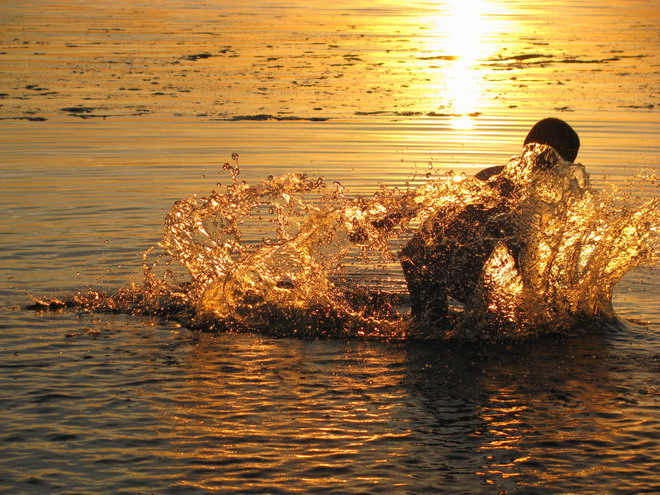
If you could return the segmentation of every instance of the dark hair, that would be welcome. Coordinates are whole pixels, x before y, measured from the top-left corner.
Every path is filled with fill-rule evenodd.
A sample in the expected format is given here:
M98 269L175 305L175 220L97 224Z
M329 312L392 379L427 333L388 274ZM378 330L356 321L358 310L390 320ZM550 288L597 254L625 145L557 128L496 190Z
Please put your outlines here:
M552 147L565 160L572 162L576 159L580 145L580 141L578 135L572 127L561 119L553 118L546 118L536 123L529 132L524 142L525 145L532 143L544 144Z

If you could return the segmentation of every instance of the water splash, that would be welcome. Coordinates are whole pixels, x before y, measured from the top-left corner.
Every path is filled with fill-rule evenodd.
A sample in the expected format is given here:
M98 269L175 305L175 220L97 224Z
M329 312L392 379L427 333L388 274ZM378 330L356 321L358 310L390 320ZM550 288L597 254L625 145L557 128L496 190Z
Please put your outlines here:
M658 200L640 204L619 193L594 191L582 166L563 161L550 147L530 145L504 167L499 179L506 187L484 187L484 182L475 178L448 176L432 180L417 189L383 188L371 197L348 198L341 184L326 185L323 180L292 173L251 185L238 180L238 153L223 168L232 174L232 184L204 198L195 196L176 202L165 219L163 239L144 254L142 279L110 295L92 291L61 300L39 300L36 304L49 307L74 306L92 310L161 314L195 327L228 330L252 330L280 335L321 336L356 336L391 339L418 338L509 338L545 332L569 331L585 318L614 319L611 302L613 286L627 271L639 265L654 265L658 260ZM449 232L456 215L467 207L502 208L501 221L514 225L508 238L499 237L462 309L453 307L450 328L437 328L423 318L410 318L403 284L389 283L387 277L402 281L396 253L414 232L430 232L425 242L433 243L432 232ZM462 238L461 252L469 253L484 242L483 238ZM369 271L380 274L378 291L368 287Z
M550 149L543 146L532 146L527 148L521 157L513 159L501 173L516 184L517 193L512 199L512 212L516 221L516 231L521 248L516 262L511 251L503 244L498 245L484 267L481 283L466 312L466 316L453 333L477 336L485 333L491 328L496 328L499 335L517 336L542 331L568 330L585 319L613 319L612 296L613 288L626 272L639 265L655 265L658 260L658 228L660 218L657 199L643 204L634 204L626 195L598 192L589 186L589 177L582 166L563 161ZM553 161L550 167L538 167L539 162Z

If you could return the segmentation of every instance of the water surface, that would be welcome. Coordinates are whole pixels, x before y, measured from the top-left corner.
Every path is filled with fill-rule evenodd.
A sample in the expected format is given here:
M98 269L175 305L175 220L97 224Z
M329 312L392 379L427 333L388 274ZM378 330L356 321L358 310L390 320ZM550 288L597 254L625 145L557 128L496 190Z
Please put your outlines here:
M5 493L206 493L210 492L431 493L648 493L659 490L659 278L655 270L644 269L628 275L618 286L614 308L628 323L617 328L598 328L580 337L494 346L276 339L262 335L213 334L195 331L161 319L67 311L62 313L25 311L29 294L54 296L86 288L116 288L139 276L143 252L161 237L161 221L173 202L196 193L203 195L230 179L219 172L234 152L240 153L241 179L251 182L294 170L342 183L351 194L373 194L380 181L393 187L424 183L427 173L468 173L503 163L519 150L526 131L537 119L554 114L573 124L583 140L579 157L597 187L622 186L638 174L653 175L660 161L658 104L660 16L653 2L498 2L284 2L90 2L5 1L0 9L0 101L1 245L0 264L2 451L0 486ZM646 182L631 189L643 199L658 197L655 185Z

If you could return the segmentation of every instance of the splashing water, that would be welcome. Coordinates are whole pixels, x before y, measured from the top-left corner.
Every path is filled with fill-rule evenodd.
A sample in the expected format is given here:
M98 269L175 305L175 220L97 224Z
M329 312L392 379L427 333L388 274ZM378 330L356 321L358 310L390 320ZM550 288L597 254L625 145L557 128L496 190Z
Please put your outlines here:
M418 189L383 188L371 198L347 198L339 182L331 192L323 180L292 173L251 185L238 181L238 154L223 168L232 174L232 185L205 198L193 197L176 202L165 219L163 239L144 254L143 279L110 295L92 291L61 300L41 300L36 303L47 307L76 306L93 310L162 314L190 326L226 330L252 330L282 335L319 336L358 336L391 339L416 338L509 338L545 332L570 331L586 318L614 319L611 301L614 284L633 267L658 263L658 200L636 205L623 194L598 192L589 186L589 178L582 166L563 161L550 147L528 144L522 155L511 160L499 175L506 188L488 187L479 179L448 176L430 181ZM432 232L449 232L456 215L468 207L500 208L499 221L513 226L508 235L489 240L494 245L463 308L453 308L450 328L437 328L422 317L410 318L403 285L387 284L387 271L398 271L397 251L416 232L429 234L424 242L433 243ZM458 251L468 253L485 239L463 237ZM370 269L381 274L379 290L365 288Z
M545 330L568 330L586 319L613 319L612 292L615 284L632 268L643 264L654 265L658 259L658 227L660 218L657 199L634 207L624 195L600 193L589 187L589 178L583 166L564 161L549 147L533 145L525 148L523 155L510 161L501 173L516 186L516 192L509 202L516 227L515 231L520 248L517 259L504 243L499 243L484 266L479 286L466 310L466 315L453 332L477 337L495 327L500 335L518 336ZM549 161L551 166L538 166Z

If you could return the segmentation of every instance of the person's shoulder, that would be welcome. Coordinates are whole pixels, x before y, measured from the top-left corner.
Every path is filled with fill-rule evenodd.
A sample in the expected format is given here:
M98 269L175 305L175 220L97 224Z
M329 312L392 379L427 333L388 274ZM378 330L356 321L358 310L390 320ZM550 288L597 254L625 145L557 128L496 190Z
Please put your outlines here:
M504 168L504 166L494 166L482 170L473 176L482 181L488 181L492 177L500 173Z

